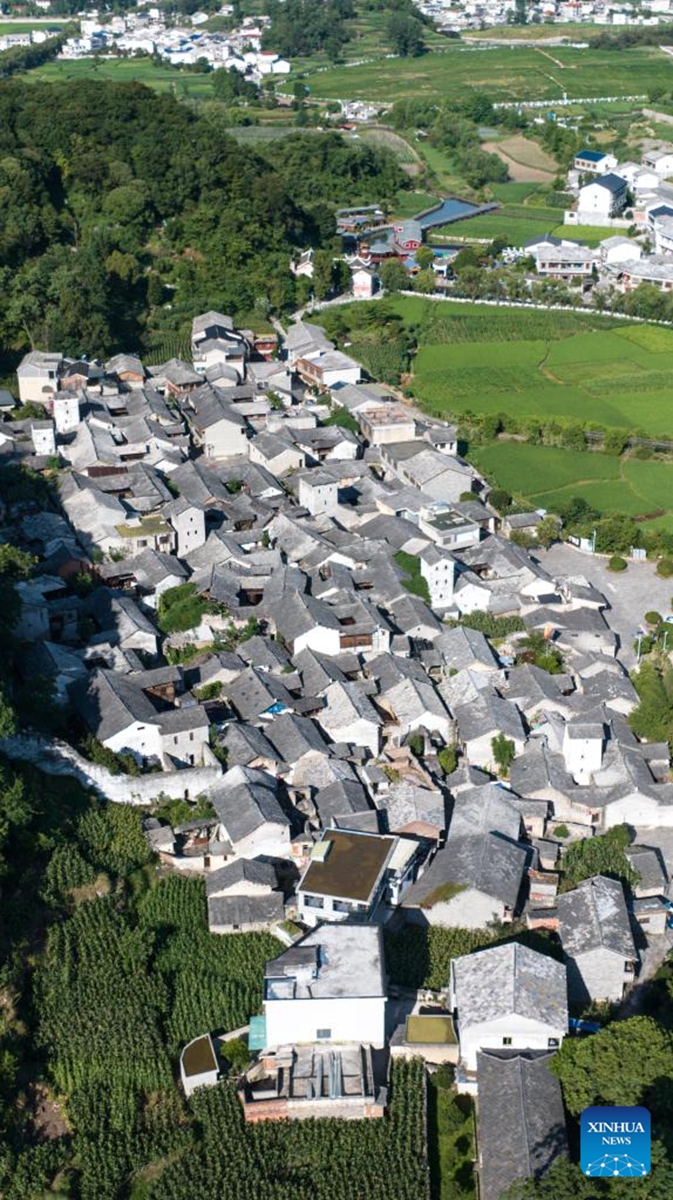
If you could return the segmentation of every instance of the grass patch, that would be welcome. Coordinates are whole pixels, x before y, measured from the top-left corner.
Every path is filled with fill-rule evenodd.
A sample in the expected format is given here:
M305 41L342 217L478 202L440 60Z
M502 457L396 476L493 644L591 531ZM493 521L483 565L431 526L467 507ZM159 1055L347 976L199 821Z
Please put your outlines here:
M673 437L673 331L657 328L620 326L616 320L607 325L592 317L574 317L575 324L562 322L560 314L549 314L551 323L538 323L526 310L490 310L483 324L469 309L461 317L447 308L443 321L438 313L421 328L411 387L413 394L432 415L459 417L462 413L491 414L503 413L519 417L569 419L632 430L657 437Z
M581 242L591 247L597 247L601 241L615 233L626 233L625 229L621 231L617 230L612 231L608 228L582 225L573 226L573 225L558 224L552 231L553 236Z
M507 203L497 210L462 220L455 225L442 227L438 230L439 236L446 236L452 239L492 240L497 237L505 237L509 245L522 248L528 241L549 232L558 225L559 210L540 206L527 207L512 203Z
M417 1015L408 1017L406 1025L406 1041L414 1044L435 1044L456 1045L457 1041L451 1017L447 1015L427 1016Z
M404 219L412 217L438 203L440 198L432 193L421 191L407 191L399 194L394 207L394 217Z
M465 890L466 890L467 884L458 884L446 883L435 888L426 898L420 906L424 909L430 909L435 905L441 903L447 903Z
M489 189L495 199L500 201L505 204L523 204L525 200L534 195L540 185L528 182L515 182L511 181L506 183L494 183L489 185Z
M430 596L428 585L420 570L420 561L412 555L400 550L394 554L394 560L404 573L402 583L408 592L420 597L429 604Z

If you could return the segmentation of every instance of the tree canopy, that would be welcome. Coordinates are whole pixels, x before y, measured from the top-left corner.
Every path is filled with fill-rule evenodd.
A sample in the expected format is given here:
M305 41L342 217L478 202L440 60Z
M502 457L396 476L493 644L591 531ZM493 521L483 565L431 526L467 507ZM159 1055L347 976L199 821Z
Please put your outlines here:
M292 308L297 296L288 263L298 247L332 248L336 204L387 199L409 183L389 150L344 139L339 133L291 135L258 151L234 141L212 118L137 83L114 83L100 80L36 86L15 78L0 81L0 282L3 292L0 332L6 348L56 347L66 352L101 354L141 346L186 328L194 312L216 307L239 318Z
M600 874L620 879L631 885L636 883L639 877L637 872L631 867L624 853L630 842L630 837L627 825L618 825L604 834L586 838L572 843L567 847L563 855L562 866L564 874L563 889L568 890L584 880Z

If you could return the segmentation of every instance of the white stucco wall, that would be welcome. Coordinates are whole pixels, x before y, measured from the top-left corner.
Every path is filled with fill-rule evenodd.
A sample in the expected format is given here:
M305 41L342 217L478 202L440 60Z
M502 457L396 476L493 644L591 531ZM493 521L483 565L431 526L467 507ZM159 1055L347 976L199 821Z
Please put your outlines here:
M560 1044L567 1032L564 1027L550 1025L515 1014L482 1024L463 1027L458 1013L461 1058L469 1070L476 1070L477 1051L484 1049L522 1049L545 1050L549 1049L549 1039L556 1039Z
M330 629L320 626L315 626L293 640L293 651L296 655L303 649L308 648L318 653L332 656L337 655L341 652L340 645L340 633L338 629Z
M408 918L416 923L426 923L436 926L460 928L483 929L489 922L503 919L504 907L501 901L474 888L467 888L447 901L443 901L427 909L416 910L408 909Z
M252 858L265 855L269 857L289 857L290 851L290 832L288 826L266 822L247 836L235 843L235 849L238 857Z
M625 982L633 980L633 975L627 975L624 970L626 958L604 947L599 949L593 949L575 957L568 957L568 984L570 997L582 1001L588 996L593 1000L618 1001L622 999Z
M267 1000L264 1004L267 1034L267 1048L285 1044L308 1043L320 1041L331 1042L359 1042L381 1047L385 1041L385 997L351 998L340 998L293 1000ZM318 1038L318 1030L330 1030L330 1037Z

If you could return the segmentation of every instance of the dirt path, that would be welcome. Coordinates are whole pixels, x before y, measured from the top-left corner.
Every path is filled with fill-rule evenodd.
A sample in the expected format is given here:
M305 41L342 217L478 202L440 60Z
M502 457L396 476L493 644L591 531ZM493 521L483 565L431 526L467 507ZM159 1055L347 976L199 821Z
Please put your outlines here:
M562 69L565 69L564 65L561 61L554 57L547 51L539 47L536 47L538 53L549 59L551 61L557 66Z

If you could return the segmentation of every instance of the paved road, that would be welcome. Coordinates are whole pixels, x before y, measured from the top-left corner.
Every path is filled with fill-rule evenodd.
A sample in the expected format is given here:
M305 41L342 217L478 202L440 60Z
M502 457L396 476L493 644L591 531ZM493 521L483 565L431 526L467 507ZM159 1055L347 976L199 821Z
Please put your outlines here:
M535 557L551 575L583 575L607 597L611 609L605 614L610 627L618 634L620 641L619 658L629 670L635 665L634 633L643 623L644 613L651 609L665 615L673 610L673 580L660 579L656 574L654 563L645 562L630 562L627 571L615 575L607 569L605 558L585 554L566 544L557 544L548 551L535 551ZM670 638L673 650L673 627Z

